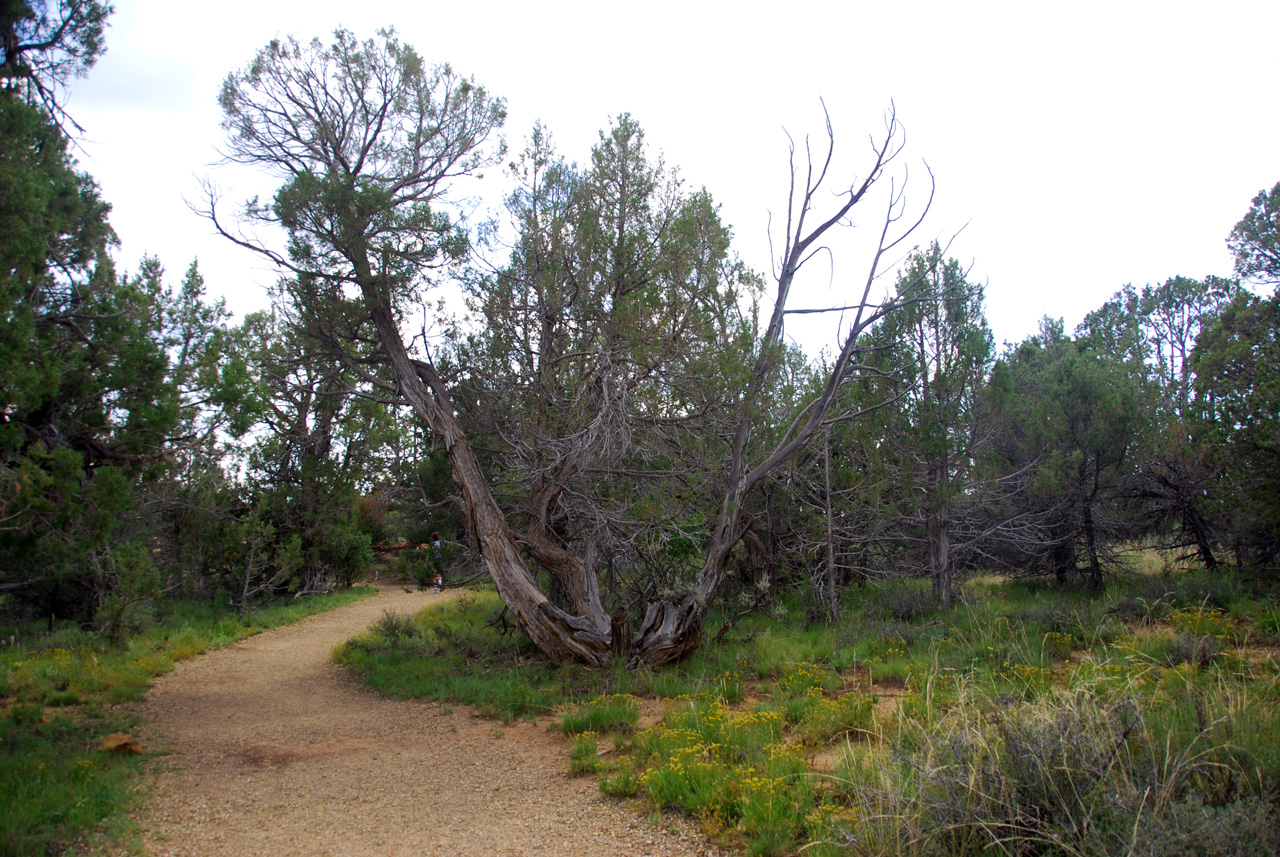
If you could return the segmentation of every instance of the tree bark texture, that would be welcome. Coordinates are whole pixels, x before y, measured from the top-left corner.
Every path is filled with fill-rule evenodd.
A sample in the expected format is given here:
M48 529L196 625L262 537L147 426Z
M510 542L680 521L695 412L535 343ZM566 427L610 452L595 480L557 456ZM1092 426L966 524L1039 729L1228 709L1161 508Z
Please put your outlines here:
M520 555L519 547L494 497L480 464L452 412L446 388L430 363L410 358L389 305L375 286L361 284L369 311L403 396L441 440L449 456L454 480L465 498L470 527L479 544L481 556L506 606L540 650L550 657L562 660L577 660L593 666L606 666L610 651L609 621L601 608L574 616L550 603ZM555 569L551 573L579 579L570 591L571 600L590 604L593 589L595 606L599 605L598 587L589 587L573 564L578 561L536 535L533 542Z

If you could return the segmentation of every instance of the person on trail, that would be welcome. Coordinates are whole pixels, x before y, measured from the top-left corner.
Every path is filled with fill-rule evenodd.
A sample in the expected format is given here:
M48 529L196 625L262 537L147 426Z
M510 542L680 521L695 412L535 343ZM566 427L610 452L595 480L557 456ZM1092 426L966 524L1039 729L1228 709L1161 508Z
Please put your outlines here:
M434 571L434 591L439 592L443 590L442 560L442 544L439 532L433 531L431 547L432 553L431 561Z

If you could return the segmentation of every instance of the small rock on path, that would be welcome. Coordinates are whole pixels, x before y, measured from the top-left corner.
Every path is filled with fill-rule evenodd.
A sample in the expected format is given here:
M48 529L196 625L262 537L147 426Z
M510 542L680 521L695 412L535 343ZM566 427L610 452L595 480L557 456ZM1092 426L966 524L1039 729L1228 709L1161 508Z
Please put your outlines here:
M720 853L686 824L660 830L626 805L599 795L594 778L569 778L563 740L540 724L514 723L508 726L476 717L460 707L449 714L434 704L380 698L330 659L333 646L362 631L389 609L408 614L452 594L405 592L398 586L381 586L379 595L182 663L158 679L141 706L147 749L164 749L151 797L137 814L147 854L156 857L246 857L253 855L324 857L392 857L445 854L455 857L502 855L676 855L712 855Z

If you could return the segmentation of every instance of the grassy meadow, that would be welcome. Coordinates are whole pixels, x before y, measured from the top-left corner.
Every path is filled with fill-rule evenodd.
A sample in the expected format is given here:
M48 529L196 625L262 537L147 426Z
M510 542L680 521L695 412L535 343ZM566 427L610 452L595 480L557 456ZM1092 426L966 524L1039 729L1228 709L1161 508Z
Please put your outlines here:
M373 594L373 589L357 588L335 594L273 604L237 620L234 610L177 602L161 605L152 625L118 647L67 622L50 631L46 622L0 629L0 802L0 854L21 857L83 851L98 841L126 842L131 838L125 813L138 800L142 756L98 751L103 736L136 726L126 704L142 699L154 677L171 669L176 662L235 642L249 636Z
M371 686L391 695L467 704L499 719L542 718L567 736L567 767L575 774L596 776L603 793L639 802L648 812L686 812L717 840L753 855L1259 855L1280 853L1280 609L1268 585L1199 573L1134 573L1098 592L1057 588L1045 582L978 579L968 582L962 606L938 611L923 582L874 583L847 591L839 624L805 624L803 605L785 600L735 626L722 645L705 644L691 659L659 671L596 671L544 662L508 623L496 594L481 589L413 616L387 614L367 632L336 649L334 657L360 671Z

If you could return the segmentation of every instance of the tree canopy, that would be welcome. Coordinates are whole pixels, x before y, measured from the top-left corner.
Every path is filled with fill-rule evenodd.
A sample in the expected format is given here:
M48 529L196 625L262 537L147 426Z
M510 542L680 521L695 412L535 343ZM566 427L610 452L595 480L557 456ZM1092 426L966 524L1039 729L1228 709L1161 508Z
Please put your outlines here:
M1234 228L1228 238L1228 245L1234 256L1236 272L1242 278L1255 281L1263 285L1280 286L1280 182L1268 191L1264 189L1255 196L1246 215Z

